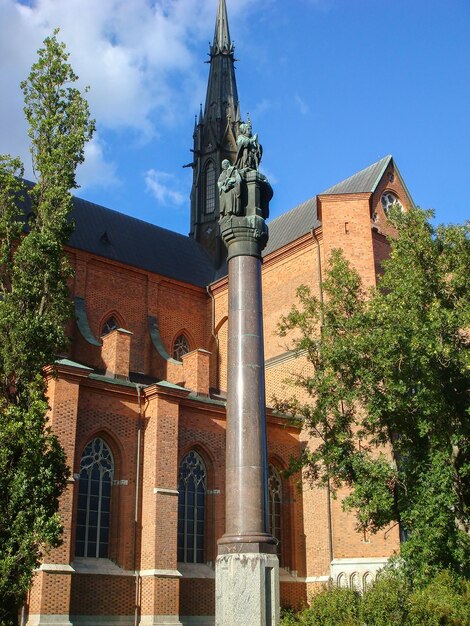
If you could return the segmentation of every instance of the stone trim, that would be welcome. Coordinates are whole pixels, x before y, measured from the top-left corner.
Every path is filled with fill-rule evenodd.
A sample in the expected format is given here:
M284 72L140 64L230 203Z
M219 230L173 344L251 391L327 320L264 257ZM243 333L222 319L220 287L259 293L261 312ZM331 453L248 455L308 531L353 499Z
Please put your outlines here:
M180 616L181 624L184 626L215 626L215 616Z
M125 570L109 559L99 558L75 557L75 558L71 565L72 571L79 574L100 575L125 576L135 576L134 572L130 570Z
M170 495L174 495L178 496L179 494L178 490L160 487L154 487L154 491L153 489L154 494Z
M212 566L208 564L202 563L184 563L180 562L178 565L178 569L182 577L186 579L215 579L215 572Z
M69 617L73 625L74 626L134 626L135 622L135 616L131 615L127 616L113 615L108 616L106 615L91 616L87 615L73 615Z
M178 578L183 575L177 570L155 569L149 569L147 570L142 570L137 572L140 577L163 577Z
M363 565L372 564L374 565L381 564L385 565L390 558L385 556L383 557L368 557L346 558L337 558L331 561L331 565Z
M182 626L182 624L178 617L174 615L142 615L140 618L139 626L173 626L177 625Z
M26 626L72 626L69 615L65 614L64 615L58 614L53 615L37 614L30 614L26 623Z
M67 573L67 574L76 572L71 565L67 564L44 563L39 566L38 571L44 571L48 573Z
M302 580L303 582L308 583L328 583L330 579L330 576L324 575L320 576L310 576L303 579ZM299 581L302 579L298 579Z

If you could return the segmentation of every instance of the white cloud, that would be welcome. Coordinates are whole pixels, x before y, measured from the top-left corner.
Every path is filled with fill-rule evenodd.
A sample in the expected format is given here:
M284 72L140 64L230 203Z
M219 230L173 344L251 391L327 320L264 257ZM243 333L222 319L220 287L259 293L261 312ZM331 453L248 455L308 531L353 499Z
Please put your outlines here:
M170 174L152 169L151 169L146 172L145 176L146 188L161 204L166 205L172 204L173 205L179 206L187 202L186 195L172 188L168 183L174 180L174 176Z
M90 85L87 97L100 130L133 131L137 140L146 141L158 137L161 126L174 125L186 116L189 106L197 110L205 69L200 62L199 51L194 52L195 46L212 31L217 0L21 0L0 0L0 22L2 26L0 46L0 152L19 154L25 161L28 174L28 140L22 112L22 96L18 83L26 77L44 38L60 27L59 38L66 42L72 66L81 79L81 86ZM255 0L238 0L230 6L231 20L251 6L256 7ZM97 143L87 151L98 157ZM100 152L100 168L105 167L104 155Z
M117 167L115 163L111 161L107 161L105 157L105 145L101 139L100 135L96 133L91 141L85 147L85 162L77 169L77 181L82 189L89 187L108 187L116 185L120 182L116 173Z

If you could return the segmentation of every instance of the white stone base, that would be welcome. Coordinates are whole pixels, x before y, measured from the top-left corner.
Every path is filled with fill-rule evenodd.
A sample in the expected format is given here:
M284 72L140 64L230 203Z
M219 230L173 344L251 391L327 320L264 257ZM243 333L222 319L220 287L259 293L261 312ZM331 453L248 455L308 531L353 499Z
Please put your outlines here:
M140 617L139 626L181 626L182 624L177 615L145 615Z
M27 619L26 626L72 626L71 622L68 615L58 615L30 614Z
M280 615L279 574L279 563L276 555L257 553L243 553L239 554L228 554L217 557L216 566L216 626L275 626L279 623Z

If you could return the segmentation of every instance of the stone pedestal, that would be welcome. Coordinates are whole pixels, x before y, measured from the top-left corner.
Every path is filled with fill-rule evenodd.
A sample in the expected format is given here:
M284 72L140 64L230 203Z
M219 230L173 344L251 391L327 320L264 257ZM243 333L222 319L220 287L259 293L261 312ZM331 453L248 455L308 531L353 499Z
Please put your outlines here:
M261 274L261 252L269 238L265 220L272 191L266 179L256 171L243 172L242 199L242 215L227 215L220 220L221 235L228 249L229 288L226 465L226 532L219 542L219 553L216 563L216 626L275 626L279 620L279 566L276 554L276 541L267 531L267 464Z
M240 554L226 554L218 556L216 564L216 626L273 626L279 622L279 569L277 556L263 553L244 553Z

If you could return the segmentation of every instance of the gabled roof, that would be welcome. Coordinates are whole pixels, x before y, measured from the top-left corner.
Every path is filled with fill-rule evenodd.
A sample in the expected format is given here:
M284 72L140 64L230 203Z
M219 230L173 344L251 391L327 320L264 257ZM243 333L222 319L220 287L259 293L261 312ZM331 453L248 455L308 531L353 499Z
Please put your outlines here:
M263 253L264 256L284 246L305 234L320 225L320 223L317 218L317 207L316 196L301 204L275 219L268 224L269 230L269 238L268 243Z
M338 183L324 191L321 195L334 195L356 193L373 193L389 164L393 159L392 155L388 155L375 163Z
M263 255L264 256L284 246L322 224L318 219L316 196L301 204L275 219L269 223L269 240ZM388 166L393 159L390 154L375 163L329 188L320 195L336 195L352 193L373 193Z

